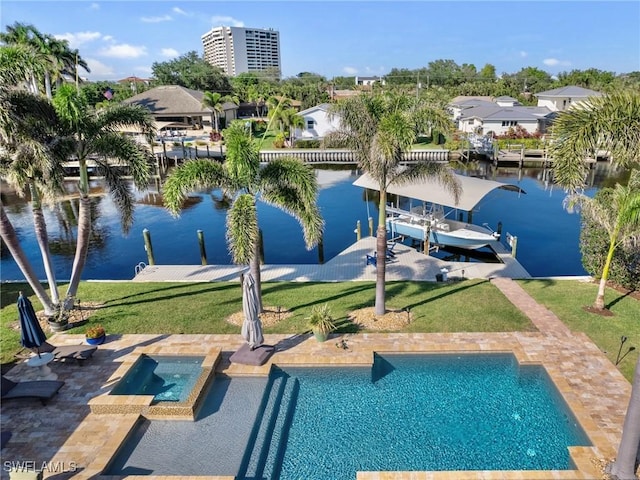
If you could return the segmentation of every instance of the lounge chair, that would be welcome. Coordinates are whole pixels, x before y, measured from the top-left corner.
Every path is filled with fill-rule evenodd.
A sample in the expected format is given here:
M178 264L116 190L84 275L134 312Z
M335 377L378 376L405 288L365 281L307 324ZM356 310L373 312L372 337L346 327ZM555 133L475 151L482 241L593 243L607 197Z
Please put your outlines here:
M40 353L44 353L49 352L54 354L54 360L58 361L75 360L80 364L85 360L91 357L97 349L97 346L83 345L73 345L55 346L45 341L38 349Z
M23 398L35 398L40 399L43 405L55 395L64 384L64 381L46 380L18 382L14 382L3 376L1 382L1 401L12 399Z

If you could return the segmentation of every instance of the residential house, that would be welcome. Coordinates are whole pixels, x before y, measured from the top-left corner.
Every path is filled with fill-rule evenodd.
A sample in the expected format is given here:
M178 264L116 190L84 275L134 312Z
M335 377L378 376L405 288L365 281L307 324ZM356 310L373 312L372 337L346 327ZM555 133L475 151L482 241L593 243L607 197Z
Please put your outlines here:
M376 82L380 82L383 86L385 84L385 80L380 77L376 76L368 77L360 76L356 76L355 79L355 85L360 86L369 87L373 86Z
M502 107L497 104L487 106L479 106L465 110L462 115L458 120L458 128L463 132L484 135L491 133L498 135L506 134L509 130L519 126L532 134L537 132L544 133L554 117L554 113L546 107L528 107L524 106Z
M189 89L181 86L173 85L168 85L154 88L124 100L122 103L140 105L148 108L156 121L158 130L165 127L189 127L193 128L202 127L208 127L213 128L214 118L213 111L209 108L202 106L203 92ZM226 125L237 117L238 106L231 102L225 102L223 106L223 112L219 114L221 128Z
M304 127L295 129L295 138L312 139L319 139L324 137L330 132L340 128L340 121L339 117L330 115L329 110L330 104L325 103L309 108L298 113L304 120Z
M590 97L598 96L602 96L602 93L592 90L576 86L566 86L535 94L534 94L537 98L539 107L546 107L555 112L565 110L578 103L585 100Z

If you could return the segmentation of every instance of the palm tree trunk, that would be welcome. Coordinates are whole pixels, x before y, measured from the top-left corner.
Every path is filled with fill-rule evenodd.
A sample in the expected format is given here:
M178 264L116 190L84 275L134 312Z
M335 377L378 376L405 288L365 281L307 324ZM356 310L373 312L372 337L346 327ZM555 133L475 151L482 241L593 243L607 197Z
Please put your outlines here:
M45 90L47 98L50 100L52 99L52 92L51 77L49 73L50 72L45 72Z
M599 310L604 310L605 306L605 289L608 277L613 256L616 246L616 240L618 236L619 228L615 228L612 234L609 248L604 267L603 268L597 295L594 305L594 309L595 308Z
M386 240L386 189L380 188L379 215L377 232L376 251L376 282L375 315L384 315L386 311L385 296L386 264L386 249L387 245Z
M76 250L70 281L66 294L64 305L65 310L70 310L73 306L86 260L89 245L91 226L90 200L87 194L81 193L79 204L79 211L78 228Z
M613 479L625 480L637 478L635 474L638 451L640 446L640 357L639 357L636 365L630 400L624 422L621 440L616 460L611 467L610 472Z
M254 254L250 262L250 271L256 283L257 296L258 304L258 312L263 313L262 291L261 286L261 280L260 257L260 246L259 241L256 241L254 248Z
M18 240L15 230L5 212L3 204L0 202L0 237L7 247L13 258L44 308L45 315L52 316L55 314L55 308L43 287L37 277Z
M37 240L40 250L51 295L51 300L54 305L58 305L60 302L55 274L53 266L49 247L47 227L44 217L38 192L32 181L30 186L32 210L35 232Z

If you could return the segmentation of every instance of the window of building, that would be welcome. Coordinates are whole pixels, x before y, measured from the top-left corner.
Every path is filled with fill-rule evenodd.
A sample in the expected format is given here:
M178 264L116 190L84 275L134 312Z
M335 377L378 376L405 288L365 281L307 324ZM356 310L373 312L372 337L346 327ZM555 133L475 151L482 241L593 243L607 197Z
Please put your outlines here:
M307 130L312 130L314 127L314 120L312 119L308 119L306 120Z
M517 126L518 122L516 121L502 121L502 126L505 127L512 127Z

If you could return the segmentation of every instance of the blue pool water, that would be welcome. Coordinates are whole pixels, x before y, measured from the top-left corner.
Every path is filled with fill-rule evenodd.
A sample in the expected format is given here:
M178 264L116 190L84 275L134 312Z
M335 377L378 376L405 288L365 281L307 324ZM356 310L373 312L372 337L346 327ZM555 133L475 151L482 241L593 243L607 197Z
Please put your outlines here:
M105 473L111 474L200 475L228 475L243 479L354 479L357 471L395 471L572 469L567 446L591 445L542 366L520 366L511 354L449 355L386 355L376 355L373 367L274 368L269 379L217 377L196 422L143 421Z
M162 401L180 402L186 400L201 372L201 364L205 357L163 356L153 356L141 355L131 368L111 391L110 395L154 395L154 403Z

